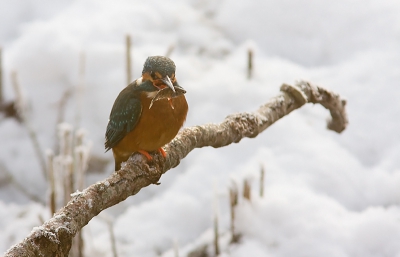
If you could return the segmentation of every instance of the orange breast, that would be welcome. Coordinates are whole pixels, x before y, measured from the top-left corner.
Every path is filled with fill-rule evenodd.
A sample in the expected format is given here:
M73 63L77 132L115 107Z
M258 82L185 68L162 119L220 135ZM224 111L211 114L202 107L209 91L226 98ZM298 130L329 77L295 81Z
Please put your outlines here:
M188 108L185 96L183 95L171 99L171 103L166 99L159 100L153 103L153 104L150 110L149 107L151 100L143 92L141 96L142 107L142 111L140 119L134 129L112 149L124 155L128 155L139 150L154 151L168 143L174 138L185 121L187 116ZM173 109L171 106L172 103Z

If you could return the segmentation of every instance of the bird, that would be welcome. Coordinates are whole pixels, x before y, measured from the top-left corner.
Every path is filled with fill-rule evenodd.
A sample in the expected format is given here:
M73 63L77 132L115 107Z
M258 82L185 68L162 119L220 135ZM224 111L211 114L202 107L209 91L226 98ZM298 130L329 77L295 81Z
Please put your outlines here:
M116 99L111 110L105 136L105 146L106 152L112 148L115 164L115 171L121 170L121 163L126 161L133 153L138 152L145 156L149 162L153 157L148 153L158 151L166 159L166 154L162 147L168 143L176 136L186 119L188 111L188 104L184 94L186 91L179 85L175 76L176 67L174 62L170 58L162 56L151 56L146 59L144 64L141 77L137 79L124 88L119 94ZM164 90L171 90L170 97L162 97L158 98L157 94ZM182 93L177 94L178 91Z

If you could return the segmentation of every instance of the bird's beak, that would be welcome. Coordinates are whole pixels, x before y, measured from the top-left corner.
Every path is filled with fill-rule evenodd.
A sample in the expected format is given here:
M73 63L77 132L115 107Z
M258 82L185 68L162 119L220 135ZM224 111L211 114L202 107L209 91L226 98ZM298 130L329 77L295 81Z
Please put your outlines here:
M161 80L175 93L176 92L174 87L168 75L166 76Z
M186 92L186 90L182 87L176 82L175 81L174 87L178 95L179 94L185 94Z

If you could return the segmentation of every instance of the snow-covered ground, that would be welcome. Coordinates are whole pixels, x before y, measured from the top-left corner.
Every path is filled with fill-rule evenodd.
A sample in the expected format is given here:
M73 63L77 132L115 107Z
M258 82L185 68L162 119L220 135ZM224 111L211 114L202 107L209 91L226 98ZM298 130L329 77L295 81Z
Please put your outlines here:
M206 148L194 150L179 166L162 177L160 186L151 186L105 213L113 218L118 256L174 256L174 245L178 246L181 257L198 246L212 241L213 212L218 211L220 223L222 256L400 256L400 123L398 118L400 114L400 2L388 0L321 1L315 0L284 1L228 0L166 0L162 1L116 0L51 1L1 0L0 5L0 45L3 50L4 95L8 101L14 98L10 75L15 70L27 103L31 106L30 121L43 148L54 148L58 103L65 91L80 84L79 63L81 53L85 55L84 89L81 98L74 95L67 104L65 121L88 130L88 138L92 143L92 156L110 161L105 173L89 176L89 182L105 178L113 169L112 154L103 152L104 133L112 103L125 84L125 34L132 35L133 76L138 78L145 58L150 55L164 55L172 44L175 48L170 57L176 62L178 82L186 89L190 108L186 126L220 121L230 113L253 110L277 94L281 83L292 83L297 79L305 79L334 91L348 100L349 127L340 135L327 130L325 123L329 113L320 106L307 105L275 124L259 136L221 149ZM0 118L0 253L18 242L50 215L47 207L31 201L6 178L5 169L30 193L46 201L47 186L26 129L14 120ZM112 256L108 230L103 218L94 218L84 230L86 256ZM240 198L237 209L236 228L243 236L238 244L226 244L229 231L229 187L234 180L241 186L243 179L249 179L252 185L252 199L250 203ZM253 79L248 80L246 73L247 51L251 47L255 54ZM260 164L265 166L265 196L261 198L257 195Z

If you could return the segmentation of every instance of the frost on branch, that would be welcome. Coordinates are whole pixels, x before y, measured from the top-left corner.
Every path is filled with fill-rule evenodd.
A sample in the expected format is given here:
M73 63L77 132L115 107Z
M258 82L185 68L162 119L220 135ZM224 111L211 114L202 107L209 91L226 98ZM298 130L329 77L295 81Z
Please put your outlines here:
M139 192L141 188L157 183L163 173L178 165L180 161L195 148L199 148L207 146L220 147L239 142L244 137L255 137L279 119L307 103L320 104L330 111L332 118L327 127L339 133L345 129L348 123L347 116L345 109L346 101L341 99L339 95L305 81L300 81L293 86L285 84L281 86L281 94L271 99L254 112L250 113L241 113L230 115L220 124L208 124L183 129L172 142L165 146L167 158L162 158L158 153L153 156L153 163L148 163L144 157L139 154L132 155L119 171L113 173L109 178L90 186L78 194L74 194L68 204L59 210L53 217L38 228L34 229L23 241L8 250L5 256L68 256L72 240L76 233L82 229L91 219L105 209L114 205Z

